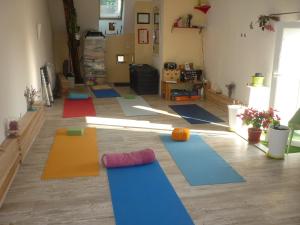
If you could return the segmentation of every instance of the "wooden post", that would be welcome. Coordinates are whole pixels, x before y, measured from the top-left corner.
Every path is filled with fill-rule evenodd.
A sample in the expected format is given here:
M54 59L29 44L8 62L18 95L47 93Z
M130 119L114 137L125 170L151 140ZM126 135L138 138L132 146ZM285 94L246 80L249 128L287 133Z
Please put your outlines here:
M74 28L77 27L77 20L76 9L75 9L73 0L63 0L65 16L66 25L66 29L68 34L68 45L71 58L72 69L75 77L75 83L83 83L83 80L81 76L78 47L79 47L80 42L79 41L75 39L75 32Z

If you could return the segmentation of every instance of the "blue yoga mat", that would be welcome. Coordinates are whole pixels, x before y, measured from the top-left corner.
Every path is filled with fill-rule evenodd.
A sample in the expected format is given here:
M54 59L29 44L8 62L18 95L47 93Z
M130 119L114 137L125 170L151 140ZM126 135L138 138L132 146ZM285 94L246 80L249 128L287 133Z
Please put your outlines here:
M223 120L215 116L209 112L199 106L195 104L186 104L184 105L170 105L169 107L173 110L183 118L187 121L192 124L198 124L213 123L224 122Z
M79 93L71 92L70 94L69 92L68 99L77 100L82 100L87 99L89 98L88 94L83 93Z
M107 98L116 97L120 97L120 95L113 89L106 89L102 90L93 90L93 92L97 99L98 98Z
M179 142L173 141L169 135L161 135L161 139L174 160L181 171L189 183L194 186L231 183L244 182L245 180L220 156L207 144L204 141L200 136L196 135L191 135L189 141L185 142Z
M107 171L111 193L116 225L192 225L194 224L191 218L185 208L160 166L158 162L154 162L154 163L142 166L108 169Z

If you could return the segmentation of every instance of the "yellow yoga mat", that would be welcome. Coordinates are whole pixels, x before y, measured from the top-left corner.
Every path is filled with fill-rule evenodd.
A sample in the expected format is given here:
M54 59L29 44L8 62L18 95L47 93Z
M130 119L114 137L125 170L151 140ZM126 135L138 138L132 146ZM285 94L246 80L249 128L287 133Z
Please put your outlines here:
M98 152L96 134L96 128L85 128L84 135L80 136L67 136L67 129L62 128L57 130L54 142L50 151L47 163L45 167L42 179L55 179L76 177L87 176L99 176Z

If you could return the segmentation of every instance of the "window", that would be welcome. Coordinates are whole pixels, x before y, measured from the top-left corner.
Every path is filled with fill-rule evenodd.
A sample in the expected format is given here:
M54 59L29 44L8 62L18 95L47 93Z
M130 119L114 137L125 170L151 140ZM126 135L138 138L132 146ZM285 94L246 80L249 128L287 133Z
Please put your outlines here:
M100 0L100 19L120 20L122 20L123 2L123 0Z
M123 55L117 55L117 64L120 64L125 63L125 56Z

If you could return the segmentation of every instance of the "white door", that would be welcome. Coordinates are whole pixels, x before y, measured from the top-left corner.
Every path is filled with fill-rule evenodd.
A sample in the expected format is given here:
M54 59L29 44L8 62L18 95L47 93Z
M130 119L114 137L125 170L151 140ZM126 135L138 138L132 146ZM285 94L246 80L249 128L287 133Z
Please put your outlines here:
M287 125L288 122L300 106L300 22L283 22L278 25L276 29L277 35L273 72L272 82L271 89L271 96L270 103L273 108L277 110L281 118L281 124Z

